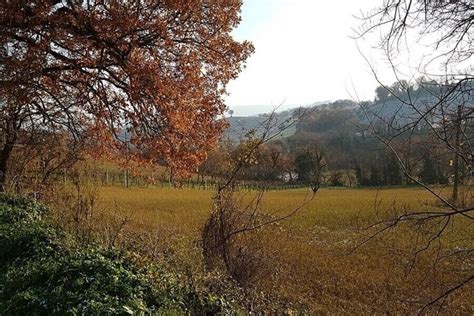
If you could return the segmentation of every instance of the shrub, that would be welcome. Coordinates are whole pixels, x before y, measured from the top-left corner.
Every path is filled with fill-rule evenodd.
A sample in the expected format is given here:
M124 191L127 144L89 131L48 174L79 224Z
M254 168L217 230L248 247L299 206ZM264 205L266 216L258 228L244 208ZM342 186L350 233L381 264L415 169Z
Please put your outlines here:
M10 196L6 194L0 193L0 224L23 224L27 222L31 223L32 222L40 220L48 211L47 207L39 203L29 199L22 197L18 197Z
M233 278L240 286L247 287L251 287L263 279L268 277L272 269L271 264L267 259L261 239L261 229L252 229L265 220L262 214L258 213L257 209L261 199L261 195L249 204L247 204L235 197L235 193L231 188L218 193L214 199L213 211L202 229L202 242L203 252L206 268L210 271L218 269L225 272Z
M42 256L42 257L51 256L61 247L61 241L62 237L57 230L47 225L36 223L26 225L18 226L0 224L0 264L4 267L9 264L18 263L22 260L33 259Z
M136 266L124 253L117 250L90 246L78 248L69 243L67 234L53 226L43 219L48 210L44 206L26 199L0 195L0 202L0 307L0 311L7 314L119 314L165 312L182 312L194 314L214 314L230 309L229 303L217 296L199 293L190 286L183 285L173 276L156 268L153 275L143 268Z

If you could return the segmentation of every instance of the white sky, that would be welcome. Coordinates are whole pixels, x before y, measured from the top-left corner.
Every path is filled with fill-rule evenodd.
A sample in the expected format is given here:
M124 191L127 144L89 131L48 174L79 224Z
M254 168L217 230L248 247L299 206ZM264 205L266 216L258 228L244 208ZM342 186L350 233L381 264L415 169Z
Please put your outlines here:
M359 99L373 99L377 83L357 48L356 43L350 36L354 34L351 28L355 28L361 23L355 17L376 7L383 0L349 0L329 1L307 0L244 0L241 25L234 31L234 37L238 40L250 40L255 45L255 53L248 59L247 66L236 80L230 83L228 87L230 95L226 100L229 107L234 111L234 115L250 115L268 111L274 106L283 104L282 109L302 105L308 105L318 101L356 98L355 90ZM367 43L360 43L364 54L375 60L382 59L375 50L370 50ZM390 71L385 70L385 77L391 81Z

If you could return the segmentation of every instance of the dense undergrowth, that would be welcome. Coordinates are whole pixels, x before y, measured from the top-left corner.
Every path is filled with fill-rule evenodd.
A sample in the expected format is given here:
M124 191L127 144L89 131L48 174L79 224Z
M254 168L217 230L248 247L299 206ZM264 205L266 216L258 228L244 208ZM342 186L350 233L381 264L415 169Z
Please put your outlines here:
M231 310L231 304L219 296L207 293L202 293L189 285L183 284L173 275L154 265L137 264L132 256L113 248L105 248L94 245L79 245L68 233L48 222L48 208L32 200L4 195L0 196L0 314L35 314L39 315L62 314L132 314L166 313L209 314L224 313Z

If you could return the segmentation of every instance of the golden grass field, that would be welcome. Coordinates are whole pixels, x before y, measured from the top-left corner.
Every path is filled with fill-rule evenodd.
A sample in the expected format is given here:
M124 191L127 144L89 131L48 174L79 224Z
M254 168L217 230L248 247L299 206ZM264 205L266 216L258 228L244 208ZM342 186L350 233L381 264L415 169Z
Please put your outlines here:
M418 188L376 189L321 189L313 201L288 220L262 230L260 238L265 248L266 264L261 270L265 270L255 287L259 290L271 293L279 299L318 314L409 313L420 307L415 301L433 297L444 289L441 283L448 284L456 277L447 266L432 270L430 252L421 255L412 269L407 269L412 258L407 250L416 242L409 228L403 228L365 245L356 251L351 252L367 231L361 231L356 228L375 222L378 214L382 216L391 210L405 208L421 210L435 207L434 200L426 191ZM119 228L122 218L128 219L121 233L121 240L125 241L130 236L139 236L140 242L134 242L136 249L171 263L184 274L204 274L201 252L197 242L200 238L200 230L211 212L213 191L195 189L102 187L99 192L98 209ZM261 206L262 212L283 214L301 203L307 194L306 190L269 191L265 195ZM461 294L452 295L447 302L448 310L456 310L461 314L470 314L473 310L474 297L471 285ZM457 230L453 227L454 237L447 236L447 241L439 246L454 247L449 240L454 240L459 231L463 234L474 234L472 226ZM252 198L255 192L243 192L244 200ZM108 230L115 229L112 223Z

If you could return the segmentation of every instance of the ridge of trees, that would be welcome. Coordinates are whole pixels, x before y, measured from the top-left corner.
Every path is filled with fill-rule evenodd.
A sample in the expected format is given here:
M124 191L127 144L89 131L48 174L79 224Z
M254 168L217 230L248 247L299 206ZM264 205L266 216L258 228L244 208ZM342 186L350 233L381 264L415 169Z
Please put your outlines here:
M262 147L257 154L253 165L246 166L242 172L240 180L302 183L310 181L307 175L318 175L319 181L326 185L365 186L385 186L413 184L414 182L405 175L397 158L391 153L384 150L384 146L372 135L368 132L370 121L365 115L364 111L370 112L370 119L380 118L379 122L374 122L372 127L386 133L397 134L396 128L385 124L396 115L399 124L406 122L413 113L400 110L405 100L412 99L420 110L433 103L449 87L449 83L440 83L433 80L428 81L420 77L412 86L405 81L395 83L389 87L382 86L376 87L374 100L358 103L348 100L341 100L307 109L307 114L298 121L292 134L283 136ZM413 173L427 184L446 184L453 181L454 171L451 158L445 155L442 148L431 145L427 137L430 131L429 125L422 125L409 135L403 135L393 143L402 148L410 136L413 141L402 150L402 158ZM201 177L208 176L212 179L223 175L226 163L239 151L235 136L222 142L221 146L211 152L209 158L199 169ZM469 180L471 173L465 164L461 164L460 171L461 183ZM298 112L297 108L293 112L277 113L281 120ZM447 109L455 106L456 98L447 102ZM252 124L258 132L258 121ZM238 130L239 125L235 125L230 127ZM466 85L474 85L470 80Z

